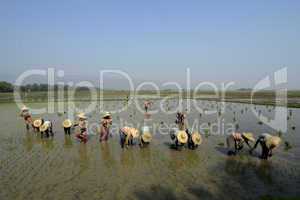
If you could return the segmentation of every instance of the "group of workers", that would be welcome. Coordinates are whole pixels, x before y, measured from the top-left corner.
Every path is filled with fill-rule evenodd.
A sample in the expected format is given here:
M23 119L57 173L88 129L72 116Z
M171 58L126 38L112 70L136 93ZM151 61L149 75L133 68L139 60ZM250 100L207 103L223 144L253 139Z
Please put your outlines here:
M187 144L187 147L190 149L196 149L202 142L202 138L200 134L196 131L189 131L187 127L186 116L184 113L180 112L179 111L176 115L176 119L175 122L178 126L179 127L171 131L170 135L172 140L174 141L176 149L181 148Z
M231 135L227 137L227 145L229 149L228 151L228 155L236 155L239 151L243 149L244 143L249 147L249 153L252 154L252 152L256 149L258 144L260 144L261 148L261 153L260 158L263 159L267 159L272 156L272 151L276 148L278 147L281 142L281 138L278 136L274 136L267 133L264 133L260 135L256 141L255 140L252 133L232 133ZM250 142L254 142L256 142L253 147L251 146Z
M142 129L142 134L140 135L138 129L130 127L124 126L126 127L121 128L119 132L120 138L120 144L122 148L130 146L136 144L132 141L138 140L141 147L146 146L153 139L148 126L144 126ZM33 130L40 133L42 138L47 137L54 136L53 129L53 124L50 120L46 120L42 118L37 119L33 120L28 108L25 105L21 110L20 116L23 117L26 125L26 129L29 130L31 126ZM74 131L76 133L75 136L80 142L86 143L88 140L88 125L87 116L83 113L79 113L77 116L77 122L73 123L70 119L66 119L63 121L62 126L66 135L71 135L72 129L78 129ZM100 135L99 140L100 142L107 141L110 135L110 127L112 124L112 118L111 113L105 112L101 119L100 123L99 134Z
M228 155L236 155L239 151L243 149L244 143L250 148L249 153L252 154L252 153L260 143L262 151L260 158L267 159L272 156L272 152L281 142L281 137L275 136L265 133L259 136L256 143L252 133L239 133L235 132L228 136L226 139L228 150ZM179 111L176 115L176 123L178 127L172 130L170 134L171 139L174 143L175 149L180 149L185 146L191 149L196 149L202 142L201 134L196 131L191 131L187 128L186 115ZM148 126L143 126L140 134L138 129L126 126L119 129L120 143L122 148L131 146L135 144L134 140L136 140L141 147L147 146L153 140ZM27 131L31 126L35 132L41 132L41 137L49 137L54 135L53 130L53 125L51 121L42 118L33 120L28 108L25 105L21 110L21 118L23 116L26 126ZM71 128L77 128L75 136L80 142L86 143L88 140L88 123L87 118L84 113L77 114L78 122L74 123L69 119L64 120L62 124L65 134L71 135ZM100 121L99 138L99 142L108 141L110 134L110 127L112 124L112 118L111 113L105 112ZM145 102L145 110L146 114L151 104L151 102ZM250 142L255 142L254 147L251 146Z

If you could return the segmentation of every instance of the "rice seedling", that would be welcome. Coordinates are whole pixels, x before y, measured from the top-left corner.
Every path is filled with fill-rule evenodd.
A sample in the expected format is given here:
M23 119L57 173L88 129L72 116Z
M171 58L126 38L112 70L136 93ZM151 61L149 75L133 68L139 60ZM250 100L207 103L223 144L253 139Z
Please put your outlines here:
M237 124L239 123L235 124L235 129L238 130L239 130L239 124Z
M284 145L284 150L287 151L291 149L292 149L292 145L287 141L285 141L284 143L285 147Z
M210 130L209 129L205 129L203 130L205 138L208 138L210 135Z
M280 131L278 131L277 134L280 138L282 136L282 132Z

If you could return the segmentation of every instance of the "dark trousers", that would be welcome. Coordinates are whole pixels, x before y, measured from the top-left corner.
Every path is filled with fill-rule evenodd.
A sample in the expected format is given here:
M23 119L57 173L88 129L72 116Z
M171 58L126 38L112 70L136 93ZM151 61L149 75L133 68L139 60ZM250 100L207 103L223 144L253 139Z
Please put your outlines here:
M120 138L120 142L121 148L124 148L126 141L127 135L120 130L119 134ZM133 140L131 137L128 141L128 144L126 145L133 145Z
M271 151L270 150L266 145L265 137L262 136L258 138L253 148L254 149L256 148L258 144L260 144L262 149L261 156L261 158L267 160L265 159L269 159L267 158L272 155Z
M71 128L70 127L68 128L64 128L64 133L70 135L71 133Z
M188 143L188 148L193 150L197 148L199 146L195 144L192 140L191 136L189 136Z
M48 137L52 136L53 138L54 134L52 129L52 125L51 123L51 127L49 127L46 131L42 132L41 131L41 136L43 139L44 136Z

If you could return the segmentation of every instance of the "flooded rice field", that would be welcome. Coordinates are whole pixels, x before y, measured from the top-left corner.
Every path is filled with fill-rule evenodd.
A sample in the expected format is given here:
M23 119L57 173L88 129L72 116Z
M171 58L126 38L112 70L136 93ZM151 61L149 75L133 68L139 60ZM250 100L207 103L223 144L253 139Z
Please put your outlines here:
M126 149L121 149L118 143L117 127L112 130L113 136L105 143L99 143L99 136L91 131L91 136L86 144L80 143L74 139L74 134L65 137L61 124L67 114L57 113L42 115L54 122L54 138L41 138L39 134L25 130L23 119L18 116L19 110L15 104L0 104L1 115L0 122L1 131L0 136L0 200L19 199L66 199L173 199L257 199L271 197L300 197L300 109L288 109L286 120L288 129L281 133L283 141L270 160L264 161L259 159L260 148L256 149L255 155L249 155L247 146L237 157L227 157L225 143L226 131L233 131L232 127L242 132L253 132L256 137L261 133L267 132L278 134L275 130L263 123L253 114L253 109L270 120L275 117L275 109L271 106L256 106L247 104L227 103L224 112L219 112L220 103L209 101L198 101L199 105L206 111L201 114L193 106L187 117L190 128L197 129L202 133L203 143L195 150L183 149L179 151L170 148L171 142L169 134L158 134L159 130L168 130L167 127L175 122L175 114L166 114L159 109L158 113L146 116L133 105L120 113L113 114L113 125L120 125L132 124L136 127L146 123L153 131L154 137L152 143L146 148L141 148L137 145ZM104 103L104 110L112 110L122 106L125 102L117 101L108 101ZM101 111L96 110L88 114L90 124L99 123ZM175 107L176 102L170 101L165 108L170 111ZM45 103L32 103L27 106L42 107ZM86 102L76 102L78 106L85 107ZM159 104L155 102L151 109L159 108ZM218 111L210 114L210 110ZM33 115L34 119L41 115Z

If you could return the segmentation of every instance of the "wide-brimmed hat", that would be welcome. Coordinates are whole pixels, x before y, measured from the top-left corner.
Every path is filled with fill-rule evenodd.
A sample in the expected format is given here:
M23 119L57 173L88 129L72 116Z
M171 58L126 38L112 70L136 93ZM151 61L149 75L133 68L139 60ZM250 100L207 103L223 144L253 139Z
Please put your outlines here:
M86 118L85 113L80 113L76 116L80 119L87 119L87 116Z
M281 138L277 136L270 136L272 137L268 137L266 140L266 145L270 150L270 148L274 148L278 147L281 142Z
M242 133L242 136L246 138L248 140L254 142L255 140L255 139L252 133L246 132L248 133Z
M49 123L44 123L44 124L40 126L40 131L42 132L46 131L49 127Z
M187 133L184 131L178 131L177 135L177 139L179 142L184 144L187 143L188 137Z
M111 115L111 113L109 112L105 112L102 117L103 118L110 117Z
M67 120L64 120L62 124L64 128L70 128L72 125L72 121L69 119L65 119Z
M202 143L202 139L201 135L197 132L193 132L192 135L192 142L193 140L194 144L199 145Z
M152 136L150 132L143 132L142 136L142 140L145 142L150 142L152 140Z
M139 136L139 131L135 128L130 128L129 132L130 130L130 135L134 138L140 137Z
M33 121L33 126L37 128L39 128L42 124L42 119L37 119Z
M28 111L29 109L24 105L21 109L21 111Z

